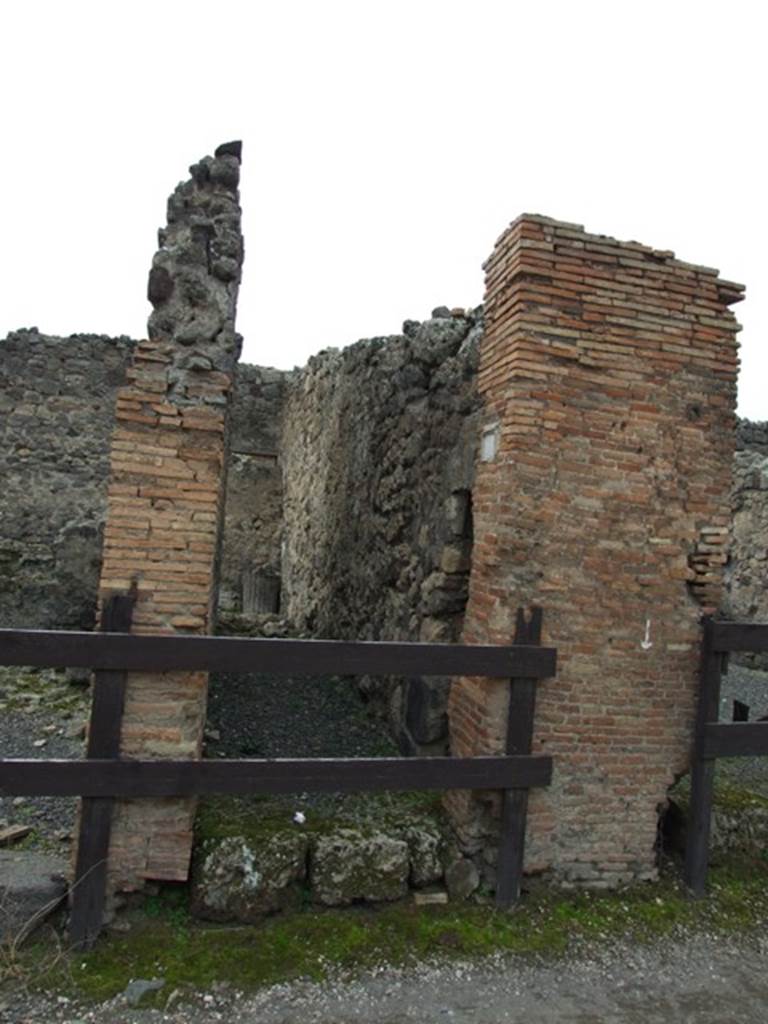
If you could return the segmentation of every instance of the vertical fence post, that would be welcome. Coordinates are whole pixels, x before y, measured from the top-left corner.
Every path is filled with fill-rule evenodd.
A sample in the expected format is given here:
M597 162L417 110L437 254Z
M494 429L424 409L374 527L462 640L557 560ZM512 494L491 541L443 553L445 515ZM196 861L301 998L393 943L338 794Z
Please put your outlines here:
M528 799L528 788L503 790L501 830L497 869L496 906L500 909L509 909L519 898L522 879ZM531 754L537 679L511 678L510 683L510 694L505 751L507 755ZM539 645L541 641L542 609L534 606L527 617L523 607L517 610L514 644Z
M77 856L72 894L69 936L74 949L89 949L97 938L103 923L107 881L107 860L110 840L113 803L113 798L84 798L81 807ZM125 671L96 670L94 674L92 699L86 758L115 759L119 757L121 728L127 676ZM102 612L101 632L130 632L135 596L131 593L114 595L105 602Z
M708 852L716 759L703 757L706 724L718 721L722 664L722 654L712 650L712 618L706 618L703 624L704 633L702 647L700 682L696 721L693 742L691 776L691 789L685 865L685 883L695 897L704 895L708 863Z

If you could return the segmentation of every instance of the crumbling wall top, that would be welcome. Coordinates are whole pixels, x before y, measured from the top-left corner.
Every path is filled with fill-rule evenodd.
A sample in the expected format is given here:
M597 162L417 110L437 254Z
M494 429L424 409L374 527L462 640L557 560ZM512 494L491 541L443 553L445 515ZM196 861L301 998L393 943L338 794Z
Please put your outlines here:
M234 315L244 253L238 190L240 167L241 143L219 145L213 157L207 156L190 167L190 179L178 185L168 200L167 225L158 232L159 248L154 257L148 280L148 297L153 306L148 325L150 341L166 340L183 350L176 359L168 397L183 404L192 397L187 393L188 371L212 370L231 375L240 353L242 340L235 330Z

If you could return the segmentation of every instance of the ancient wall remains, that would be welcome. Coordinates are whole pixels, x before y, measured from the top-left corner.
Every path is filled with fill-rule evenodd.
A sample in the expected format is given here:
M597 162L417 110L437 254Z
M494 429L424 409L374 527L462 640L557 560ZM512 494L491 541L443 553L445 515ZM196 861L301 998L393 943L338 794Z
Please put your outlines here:
M278 611L280 604L281 550L283 515L282 474L280 448L284 406L293 373L240 364L237 371L231 411L229 453L219 603L222 610L250 614Z
M686 768L694 704L701 614L719 607L730 520L728 498L733 454L737 324L727 307L742 297L742 287L720 280L716 271L678 261L672 253L585 232L582 227L524 215L503 234L486 266L486 331L481 347L479 386L483 403L483 452L474 489L475 535L470 591L463 637L467 643L506 642L512 637L516 607L537 604L544 608L544 642L559 648L558 675L540 686L533 749L554 755L554 784L532 794L526 864L529 871L550 870L563 880L606 885L653 875L659 806L676 774ZM466 680L452 689L450 711L453 753L472 755L502 750L508 689L505 682ZM460 793L450 800L451 813L467 847L492 858L493 807Z
M0 626L7 628L92 628L95 621L102 532L109 460L108 441L114 421L114 398L134 344L130 339L88 335L63 338L45 336L34 329L14 331L0 343L0 617Z
M479 311L437 309L427 322L406 322L402 334L319 354L299 373L241 366L229 411L230 453L219 596L224 609L250 613L280 606L304 635L508 643L518 604L544 607L544 641L560 648L559 675L541 686L535 747L555 755L555 784L532 797L527 868L552 871L563 880L606 884L653 874L657 810L674 775L686 765L696 679L700 614L721 609L734 617L766 621L768 426L741 422L733 455L737 324L727 308L743 291L711 270L680 262L671 253L586 233L581 227L523 216L503 235L487 265L486 334ZM227 151L192 168L193 178L174 193L149 285L154 312L147 342L82 335L59 339L19 330L0 343L0 472L0 626L92 627L106 499L108 437L115 429L102 593L138 584L137 630L196 632L211 629L213 565L223 498L224 438L238 342L232 328L240 258L236 154ZM206 679L183 675L132 680L123 751L151 756L195 756L199 750ZM120 885L131 888L145 876L182 878L190 840L190 806L156 804L154 837L129 803L121 808L115 842ZM441 752L447 748L448 679L366 682L405 750ZM504 732L507 684L465 680L453 690L450 709L454 753L498 752ZM496 804L462 794L449 803L466 848L495 862Z
M458 638L465 602L471 546L471 495L477 425L475 383L476 354L481 325L479 313L441 308L426 323L406 322L403 335L362 341L341 351L331 350L314 357L293 382L286 407L282 449L285 496L285 533L283 579L286 613L306 635L347 638L453 641ZM390 722L405 749L444 749L446 738L445 704L448 680L409 679L394 688L368 685L368 692L389 701Z
M733 533L727 573L728 584L726 609L730 618L745 621L768 622L768 423L740 420L738 424L731 504L733 516ZM768 656L748 654L738 658L763 667L768 667Z
M123 384L135 340L94 335L50 337L33 329L15 331L0 341L0 500L0 628L93 628L96 612L111 439L117 390ZM232 611L255 610L247 598L260 579L274 580L279 569L282 504L278 441L289 372L238 364L233 395L224 542L220 575L220 606Z
M149 338L136 344L125 384L118 392L112 441L100 589L102 601L112 593L134 590L137 598L133 618L134 633L204 633L212 631L216 594L216 567L224 500L227 411L241 340L235 331L235 309L243 255L238 191L240 143L225 145L190 168L191 179L177 187L168 202L168 226L158 234L160 247L153 260L147 292L153 307L148 326ZM200 756L206 709L207 674L201 672L129 673L121 738L121 755L130 757L190 759ZM192 840L193 802L189 800L117 801L113 821L109 864L112 887L121 891L140 887L145 879L186 879Z

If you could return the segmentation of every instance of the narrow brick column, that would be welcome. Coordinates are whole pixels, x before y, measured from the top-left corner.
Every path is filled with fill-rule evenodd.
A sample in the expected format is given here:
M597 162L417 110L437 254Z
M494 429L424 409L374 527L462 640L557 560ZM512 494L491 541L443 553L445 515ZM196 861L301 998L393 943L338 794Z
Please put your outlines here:
M475 541L464 642L510 642L518 605L540 604L544 610L544 642L559 648L559 675L539 688L534 749L554 755L554 785L532 795L526 854L527 871L548 870L563 881L605 885L654 875L658 812L671 782L686 768L694 706L701 614L718 608L730 521L728 498L733 450L738 325L727 307L742 298L742 286L719 280L716 270L680 262L672 253L585 232L582 227L524 214L503 234L486 266L486 326L478 381L486 411L475 491ZM453 687L449 708L453 753L463 756L502 750L507 700L507 684L465 679ZM498 828L494 803L453 794L448 804L467 850L478 852Z
M215 597L215 569L224 496L227 406L241 342L235 331L235 308L243 254L238 191L240 145L226 144L191 168L191 180L179 185L168 202L168 227L159 233L160 245L149 276L149 297L155 309L149 320L149 339L137 345L125 386L119 391L113 440L100 591L102 600L114 591L137 590L134 633L207 633L211 628ZM137 673L129 675L121 747L123 757L199 758L206 710L207 674L176 672L155 675ZM185 880L191 849L194 802L189 800L120 801L115 810L109 870L113 890L135 890L147 879Z

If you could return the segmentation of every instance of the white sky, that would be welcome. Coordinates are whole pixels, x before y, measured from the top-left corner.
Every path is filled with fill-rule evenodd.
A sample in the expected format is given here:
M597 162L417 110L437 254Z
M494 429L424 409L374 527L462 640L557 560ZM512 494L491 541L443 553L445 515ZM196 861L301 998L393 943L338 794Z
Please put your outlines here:
M754 419L768 419L768 283L762 258L768 238L766 152L766 32L758 0L699 1L391 0L205 1L9 0L0 9L0 77L3 128L0 143L5 201L0 252L0 332L33 325L52 335L85 331L142 336L148 313L146 278L169 193L192 163L224 141L241 137L244 144L242 194L247 257L237 319L247 361L282 367L303 364L311 353L363 337L398 332L405 318L424 319L436 305L474 305L482 301L482 264L505 225L523 210L583 223L590 230L674 250L680 258L717 267L725 278L747 283L748 299L734 309L744 326L739 412Z

